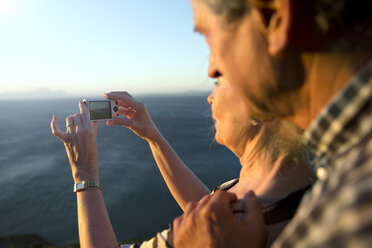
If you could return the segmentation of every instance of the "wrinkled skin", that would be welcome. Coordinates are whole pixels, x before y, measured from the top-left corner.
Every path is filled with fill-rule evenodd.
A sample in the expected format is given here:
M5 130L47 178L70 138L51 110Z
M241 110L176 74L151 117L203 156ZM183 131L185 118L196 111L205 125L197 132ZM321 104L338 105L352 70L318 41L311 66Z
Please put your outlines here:
M243 221L236 220L232 211L231 204L237 200L234 194L222 191L218 191L212 196L206 196L198 203L189 203L183 215L175 219L173 223L174 231L174 243L176 248L187 248L192 247L196 248L237 247L264 247L267 239L267 231L264 223L261 205L252 191L246 194L243 200L244 210Z

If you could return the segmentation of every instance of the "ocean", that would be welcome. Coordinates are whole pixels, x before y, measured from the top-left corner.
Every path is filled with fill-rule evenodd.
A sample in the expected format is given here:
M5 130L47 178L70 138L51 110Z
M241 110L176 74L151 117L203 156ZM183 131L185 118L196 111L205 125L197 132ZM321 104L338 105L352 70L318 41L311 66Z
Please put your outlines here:
M56 244L64 245L78 242L76 197L73 191L73 182L67 157L62 142L53 136L50 130L50 122L54 113L58 116L61 129L65 124L65 117L78 111L77 103L79 99L59 99L57 100L44 100L0 101L0 237L15 234L37 234ZM103 195L118 241L124 241L149 237L168 227L174 218L183 213L169 192L152 157L148 144L125 127L109 127L102 123L99 128L97 140L99 155L99 169ZM214 142L210 107L206 100L207 94L195 94L193 95L158 95L138 96L137 100L145 103L149 113L160 130L182 159L201 180L211 189L225 181L238 177L240 168L239 161L230 151Z

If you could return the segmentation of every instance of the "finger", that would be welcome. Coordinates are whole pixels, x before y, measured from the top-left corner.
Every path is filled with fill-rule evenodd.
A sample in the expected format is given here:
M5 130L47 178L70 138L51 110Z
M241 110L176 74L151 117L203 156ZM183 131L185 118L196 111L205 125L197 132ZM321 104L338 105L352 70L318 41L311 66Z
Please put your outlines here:
M200 205L198 206L203 206L204 205L210 200L211 196L209 195L204 196L201 200L200 200L198 204Z
M81 114L75 114L73 115L74 121L75 131L76 129L77 128L82 128L84 127L82 123L82 119Z
M129 115L130 109L123 108L119 108L118 112L119 114L127 117Z
M177 231L182 224L183 219L184 215L182 215L174 219L173 223L172 225L174 230Z
M134 122L130 119L122 118L113 118L115 119L108 120L107 123L108 126L123 126L129 128L131 128L133 123Z
M70 133L71 133L72 129L73 131L74 125L74 119L72 115L71 115L67 117L66 120L66 124L67 132Z
M54 136L55 136L64 142L67 142L67 134L64 132L60 130L58 122L58 117L55 115L54 114L51 123L51 129Z
M82 122L84 126L88 126L90 125L90 121L88 107L83 101L79 101L79 107L82 120Z
M204 204L209 206L206 206L207 211L209 208L210 210L206 212L211 212L212 208L215 211L223 211L225 214L228 213L232 215L233 213L231 206L237 200L237 196L235 194L224 191L218 191L214 194L213 194L209 201Z
M136 108L137 102L133 97L128 94L130 93L124 92L110 92L112 93L107 93L103 95L106 97L106 98L119 101L119 105L122 107L129 108Z
M201 214L206 217L211 218L217 214L215 213L221 213L221 212L230 214L232 217L233 213L230 206L232 202L236 200L236 195L232 193L229 193L225 191L217 191L217 192L210 196L206 196L202 199L197 207Z
M119 108L118 113L119 111L119 114L124 116L130 119L132 119L136 113L137 112L133 109L131 109Z
M229 205L237 200L237 196L233 193L232 193L225 191L217 191L213 196L213 201L220 202L225 205Z
M126 91L112 91L114 92L105 93L104 95L106 98L106 95L115 94L113 93L123 95L133 98L131 95L132 94L130 94Z
M250 191L244 196L243 200L244 208L244 221L248 223L251 223L264 222L262 207L256 196L253 191Z
M185 215L186 214L192 212L198 205L198 203L196 202L189 202L186 206L184 210Z

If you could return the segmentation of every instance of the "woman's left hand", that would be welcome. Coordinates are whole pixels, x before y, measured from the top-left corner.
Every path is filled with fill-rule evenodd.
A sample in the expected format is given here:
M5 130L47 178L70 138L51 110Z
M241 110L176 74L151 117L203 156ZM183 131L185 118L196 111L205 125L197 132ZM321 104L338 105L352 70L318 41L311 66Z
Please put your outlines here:
M54 114L51 124L51 128L54 135L63 141L70 163L73 176L75 182L85 180L93 180L98 181L98 154L96 142L97 131L99 123L98 121L91 123L88 112L88 108L84 102L80 101L79 103L80 113L68 116L66 119L66 123L67 131L65 132L61 131L58 125L58 118Z
M146 109L146 107L143 103L139 102L134 98L127 92L123 91L124 92L114 92L106 93L104 96L109 99L118 101L119 105L119 114L127 118L116 118L107 121L107 125L118 125L126 127L131 130L140 137L148 141L154 141L158 139L162 136L159 131L153 122L151 118Z

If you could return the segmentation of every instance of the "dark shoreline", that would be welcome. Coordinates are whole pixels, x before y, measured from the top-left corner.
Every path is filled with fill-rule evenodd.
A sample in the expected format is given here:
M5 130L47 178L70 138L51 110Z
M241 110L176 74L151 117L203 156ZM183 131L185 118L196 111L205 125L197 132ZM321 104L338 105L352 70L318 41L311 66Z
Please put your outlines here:
M79 247L79 245L77 244L73 244L64 246L60 246L56 245L37 234L14 234L16 235L12 235L1 237L0 238L0 248L14 247L15 248L21 247L40 248L47 248L45 247L52 248L52 247L59 248L68 248Z
M45 239L41 236L37 234L14 234L16 235L11 235L0 237L0 248L78 248L80 247L78 243L74 244L64 245L58 245L51 242ZM148 239L149 238L144 238L146 239L139 239L130 241L122 242L122 244L131 244L137 242L142 242Z

